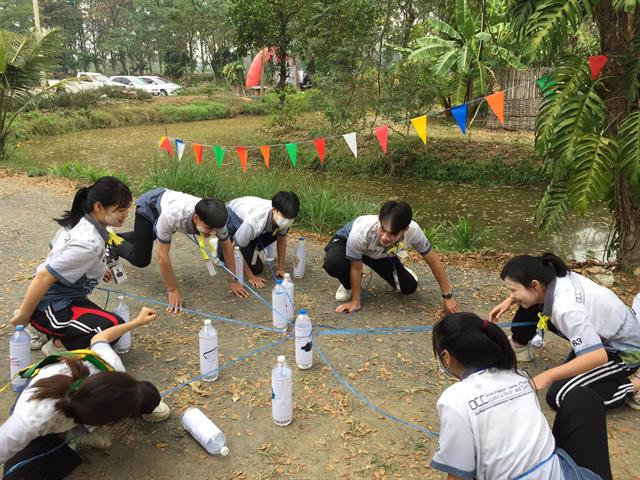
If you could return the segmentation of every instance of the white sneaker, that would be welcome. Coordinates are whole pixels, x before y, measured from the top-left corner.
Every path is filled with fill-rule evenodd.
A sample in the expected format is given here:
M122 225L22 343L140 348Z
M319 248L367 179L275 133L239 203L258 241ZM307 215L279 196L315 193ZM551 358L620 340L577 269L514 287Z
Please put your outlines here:
M47 337L42 333L34 328L30 325L25 326L25 331L29 334L30 340L31 350L40 350L47 341Z
M107 434L96 429L92 431L70 439L69 446L74 450L91 449L91 448L104 450L111 447L111 439Z
M640 390L637 390L632 396L625 399L625 404L631 408L635 410L639 410L640 412ZM640 380L640 370L633 375L636 379Z
M55 342L55 339L51 339L46 343L42 346L42 352L46 355L50 355L63 351L67 351L67 350L61 343L58 347Z
M157 407L149 414L142 415L143 420L150 423L158 423L163 421L170 417L171 411L168 405L161 400Z
M530 344L522 346L516 346L510 337L509 339L512 347L515 353L516 358L517 362L524 363L533 362L535 358L532 352Z
M336 301L341 302L345 302L351 299L352 297L352 292L350 289L346 289L341 283L335 294L335 297Z

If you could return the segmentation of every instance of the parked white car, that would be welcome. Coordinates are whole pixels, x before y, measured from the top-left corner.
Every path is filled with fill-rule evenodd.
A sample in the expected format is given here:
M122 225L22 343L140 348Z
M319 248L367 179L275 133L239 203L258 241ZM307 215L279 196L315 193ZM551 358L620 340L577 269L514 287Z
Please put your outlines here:
M161 95L170 95L175 94L176 90L180 89L181 86L171 82L161 77L157 76L141 76L137 78L139 78L151 85L155 85L159 87Z
M122 87L123 85L119 83L115 82L111 80L106 76L100 73L94 72L77 72L77 79L87 84L93 84L92 86L96 87L107 86L117 86Z
M151 94L156 96L160 95L160 88L156 85L152 85L137 77L133 76L111 76L110 80L126 87L127 88L144 90Z

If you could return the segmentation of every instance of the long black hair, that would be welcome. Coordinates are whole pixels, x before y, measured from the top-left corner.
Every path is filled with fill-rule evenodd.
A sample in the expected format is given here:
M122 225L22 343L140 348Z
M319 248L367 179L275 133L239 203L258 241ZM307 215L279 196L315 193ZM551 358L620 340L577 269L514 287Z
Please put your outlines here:
M433 327L433 352L438 358L445 349L466 369L473 369L477 370L489 368L495 368L509 370L516 370L517 364L515 354L507 337L500 327L486 320L482 320L478 315L468 312L460 312L447 315Z
M112 176L106 176L99 179L92 185L88 187L82 187L76 192L71 209L66 211L62 217L53 219L62 227L73 228L82 219L85 214L91 212L95 203L100 202L104 208L115 206L119 208L126 208L130 206L132 202L132 195L128 187L120 180Z
M521 255L511 258L504 266L500 274L501 279L509 278L529 288L533 280L537 280L546 287L557 277L565 277L569 271L568 267L562 259L550 252L545 252L540 256Z

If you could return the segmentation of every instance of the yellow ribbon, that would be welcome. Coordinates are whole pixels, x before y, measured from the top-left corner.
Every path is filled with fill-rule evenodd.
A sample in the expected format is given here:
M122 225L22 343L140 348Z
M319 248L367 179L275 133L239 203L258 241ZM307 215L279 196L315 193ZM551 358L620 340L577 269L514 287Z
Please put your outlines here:
M109 237L108 244L117 246L121 245L124 241L124 239L111 230L108 230L109 234Z
M548 323L550 319L550 317L546 315L544 315L540 312L538 312L538 318L539 318L536 329L541 330L546 330L548 327Z
M202 256L205 261L209 261L209 256L206 247L204 236L200 233L197 240L198 241L198 245Z
M401 241L399 242L391 248L387 250L387 253L390 254L396 254L398 250L404 247L404 243Z

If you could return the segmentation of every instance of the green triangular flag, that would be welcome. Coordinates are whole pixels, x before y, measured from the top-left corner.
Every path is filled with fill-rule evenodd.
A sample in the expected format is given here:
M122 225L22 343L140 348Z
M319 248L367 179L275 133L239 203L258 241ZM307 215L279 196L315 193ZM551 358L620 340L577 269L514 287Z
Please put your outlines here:
M225 153L225 151L222 147L218 146L214 146L213 148L214 154L216 158L218 168L219 167L221 167Z
M294 167L296 166L297 158L297 144L295 143L288 143L290 144L286 144L286 148L292 163Z
M550 75L546 74L536 80L537 85L545 96L553 95L555 92L546 89L548 89L558 83L554 81L552 81Z

